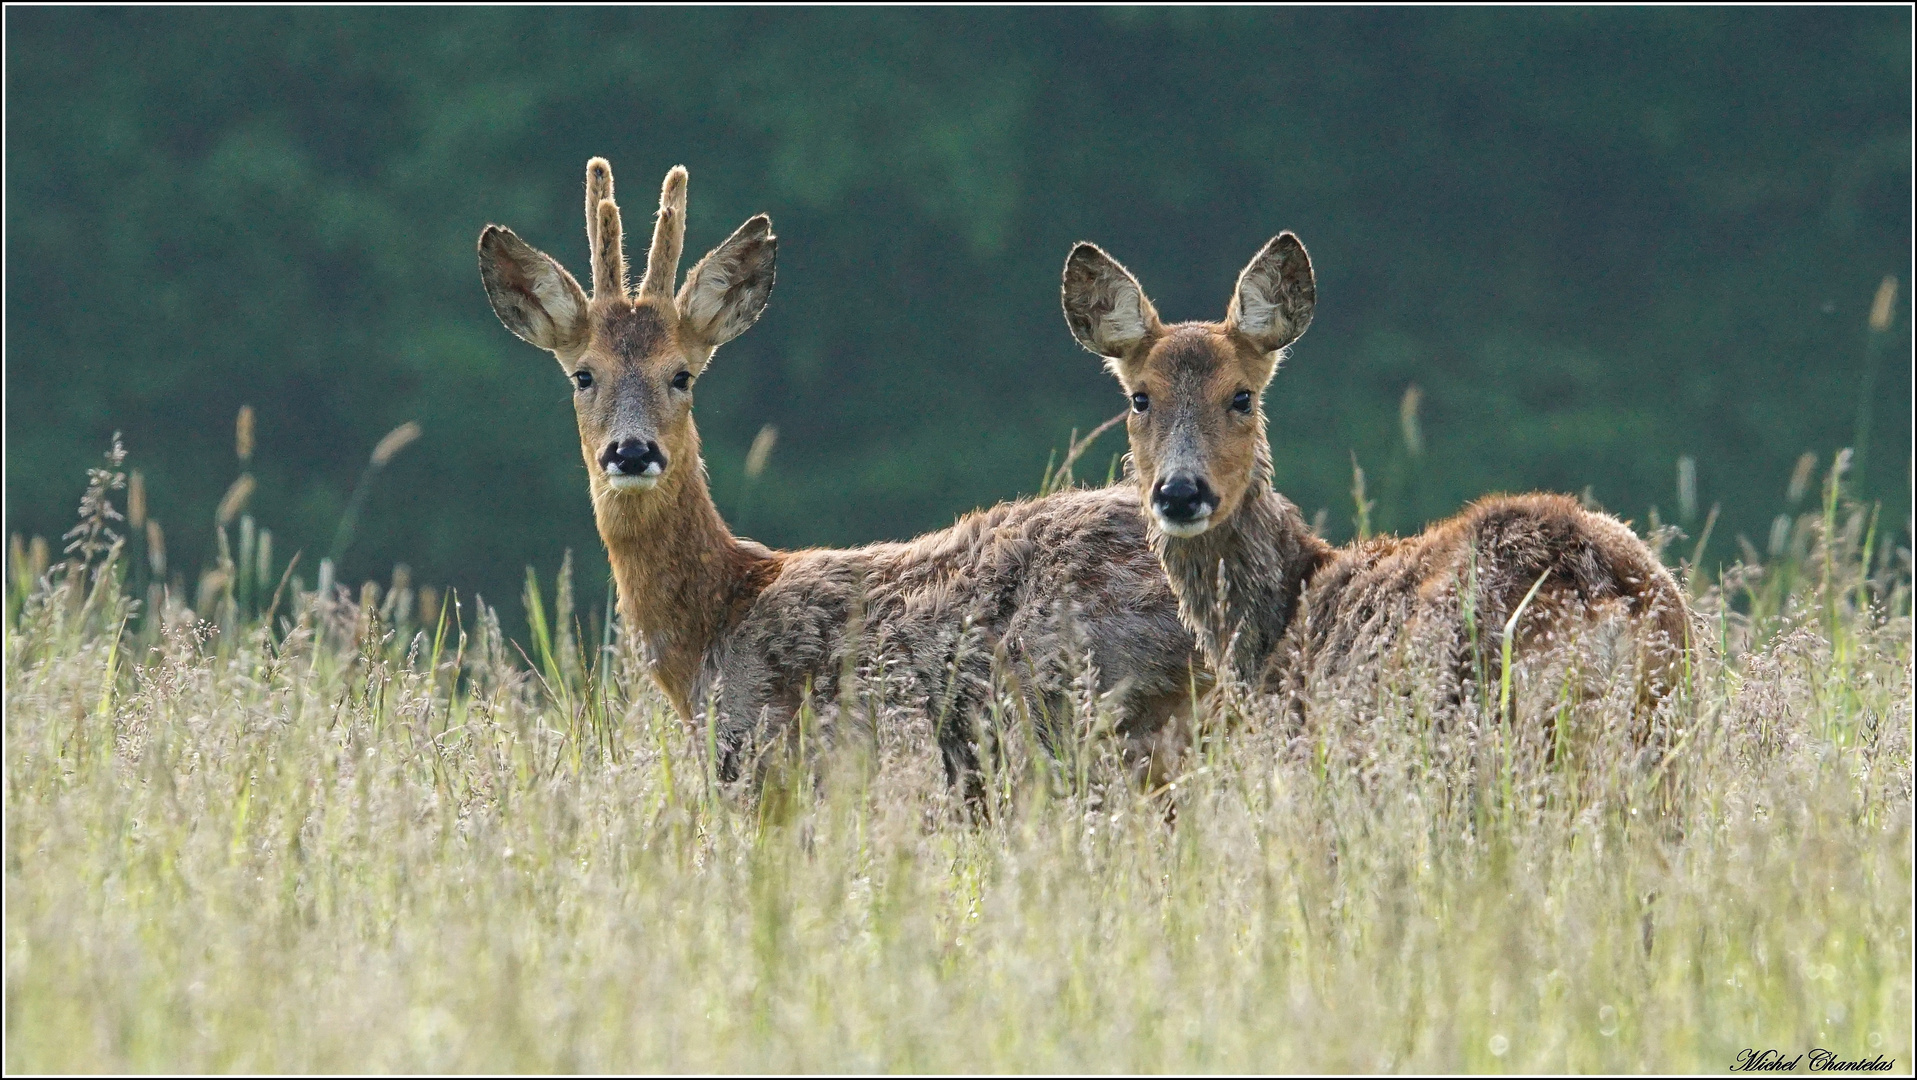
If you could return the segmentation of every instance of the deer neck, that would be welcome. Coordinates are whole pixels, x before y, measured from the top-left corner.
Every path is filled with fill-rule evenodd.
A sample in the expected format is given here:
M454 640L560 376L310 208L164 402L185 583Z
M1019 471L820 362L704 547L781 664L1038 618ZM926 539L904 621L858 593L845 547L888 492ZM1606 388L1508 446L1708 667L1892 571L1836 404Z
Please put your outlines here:
M1260 453L1251 487L1231 518L1195 537L1182 538L1165 535L1147 516L1151 543L1165 569L1183 622L1193 631L1215 672L1222 678L1228 675L1254 688L1260 685L1266 668L1296 613L1304 586L1329 557L1331 548L1313 533L1295 506L1270 487L1268 454Z
M711 499L694 429L686 465L672 469L656 488L642 492L614 492L593 469L592 488L597 526L607 550L619 597L620 612L628 626L639 631L652 675L683 715L691 717L698 677L706 658L776 572L778 558L761 545L733 537Z

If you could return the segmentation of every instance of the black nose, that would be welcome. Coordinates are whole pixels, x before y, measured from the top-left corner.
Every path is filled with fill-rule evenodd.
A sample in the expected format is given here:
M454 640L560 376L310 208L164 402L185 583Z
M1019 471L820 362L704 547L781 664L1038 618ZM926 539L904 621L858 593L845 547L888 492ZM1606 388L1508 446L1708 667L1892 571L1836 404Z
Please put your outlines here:
M654 440L624 439L609 445L600 456L600 464L610 475L657 476L664 474L669 459Z
M1162 517L1175 522L1189 522L1204 516L1217 502L1208 484L1203 478L1180 473L1161 479L1153 490L1152 506Z

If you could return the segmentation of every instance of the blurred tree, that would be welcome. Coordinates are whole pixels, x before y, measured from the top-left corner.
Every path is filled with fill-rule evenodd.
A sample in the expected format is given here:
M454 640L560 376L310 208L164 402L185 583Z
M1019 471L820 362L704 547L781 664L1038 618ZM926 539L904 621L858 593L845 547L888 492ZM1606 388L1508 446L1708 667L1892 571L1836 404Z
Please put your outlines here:
M207 557L214 507L233 475L231 418L243 402L259 411L254 510L287 548L324 549L374 442L408 418L425 429L372 489L342 576L351 581L409 561L417 578L511 598L526 562L551 569L568 546L602 573L561 373L495 323L476 278L473 239L486 221L506 223L577 270L585 265L577 186L589 154L612 159L629 208L647 208L668 165L690 166L692 256L762 209L786 241L769 316L723 353L699 391L699 416L721 507L742 495L744 453L765 423L783 433L753 497L753 530L773 544L848 543L913 533L1036 485L1048 450L1120 408L1116 386L1071 342L1056 308L1058 271L1070 241L1096 238L1137 271L1168 319L1220 317L1235 270L1280 227L1302 234L1321 274L1319 318L1267 395L1279 484L1308 511L1329 506L1332 535L1348 533L1351 453L1373 473L1377 526L1406 530L1491 488L1585 489L1627 517L1674 503L1676 458L1696 457L1698 499L1725 504L1724 530L1761 531L1800 452L1841 446L1855 427L1869 305L1880 278L1910 267L1910 15L1907 9L1189 10L31 9L8 9L6 508L11 530L56 535L109 432L123 429L179 568ZM1886 361L1877 378L1869 492L1908 521L1910 365ZM1411 470L1398 409L1408 384L1421 386L1424 453ZM1888 356L1909 356L1909 318L1897 315Z

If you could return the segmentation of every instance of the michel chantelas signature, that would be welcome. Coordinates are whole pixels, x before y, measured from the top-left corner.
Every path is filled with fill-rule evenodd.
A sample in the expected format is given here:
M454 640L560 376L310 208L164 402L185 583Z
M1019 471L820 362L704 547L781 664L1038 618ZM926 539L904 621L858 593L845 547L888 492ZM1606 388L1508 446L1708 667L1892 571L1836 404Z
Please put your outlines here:
M1860 1060L1845 1060L1833 1051L1816 1048L1789 1058L1776 1049L1761 1050L1749 1049L1739 1051L1736 1064L1730 1070L1734 1072L1794 1072L1807 1065L1809 1071L1817 1072L1892 1071L1895 1066L1895 1059L1887 1060L1880 1054L1870 1059Z

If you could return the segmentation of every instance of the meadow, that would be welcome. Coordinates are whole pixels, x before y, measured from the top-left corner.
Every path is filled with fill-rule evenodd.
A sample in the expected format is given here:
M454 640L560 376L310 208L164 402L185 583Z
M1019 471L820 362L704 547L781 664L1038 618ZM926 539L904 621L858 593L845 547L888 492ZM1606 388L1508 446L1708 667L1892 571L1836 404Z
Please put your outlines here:
M1301 730L1261 700L1226 693L1203 712L1195 745L1173 783L1147 792L1118 769L1096 700L1076 702L1072 742L1057 753L1021 752L1016 708L995 715L1009 747L978 814L947 789L926 719L866 701L871 739L810 755L757 798L714 782L702 745L649 686L601 598L528 574L523 649L487 605L396 578L351 589L281 559L235 498L221 511L220 559L191 589L165 586L116 457L94 472L67 551L15 539L7 568L5 711L5 1067L7 1071L759 1070L1722 1071L1747 1048L1912 1064L1912 578L1909 528L1847 498L1843 458L1801 463L1770 536L1760 543L1656 527L1650 537L1692 594L1702 635L1689 688L1672 702L1670 752L1650 763L1615 738L1549 761L1527 751L1490 691L1445 727L1414 711L1330 702Z

